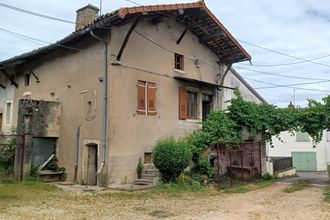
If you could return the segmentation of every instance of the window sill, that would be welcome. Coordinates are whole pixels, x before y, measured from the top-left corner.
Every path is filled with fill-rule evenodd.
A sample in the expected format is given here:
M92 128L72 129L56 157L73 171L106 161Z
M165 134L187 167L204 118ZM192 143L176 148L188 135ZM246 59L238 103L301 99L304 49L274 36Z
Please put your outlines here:
M175 69L174 67L174 72L176 72L181 74L185 74L187 73L183 70Z
M202 119L187 119L184 121L191 122L202 122Z

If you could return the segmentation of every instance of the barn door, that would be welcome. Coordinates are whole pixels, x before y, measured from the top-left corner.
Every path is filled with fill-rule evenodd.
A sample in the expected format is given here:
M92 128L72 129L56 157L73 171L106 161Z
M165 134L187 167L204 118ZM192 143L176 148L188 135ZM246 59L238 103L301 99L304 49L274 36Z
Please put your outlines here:
M44 163L51 155L55 153L55 149L57 138L45 138L35 137L33 138L32 149L32 166L34 167L38 167Z

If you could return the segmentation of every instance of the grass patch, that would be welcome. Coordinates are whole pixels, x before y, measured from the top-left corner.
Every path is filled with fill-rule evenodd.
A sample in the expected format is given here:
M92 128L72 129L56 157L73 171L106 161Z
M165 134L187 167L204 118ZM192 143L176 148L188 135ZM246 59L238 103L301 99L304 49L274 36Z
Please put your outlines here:
M274 180L258 180L258 181L244 185L240 185L229 188L224 189L223 192L228 193L244 193L255 190L267 187L274 183Z
M330 186L326 187L324 195L325 196L324 199L325 201L330 203Z
M290 185L286 187L283 191L287 193L292 193L298 191L304 190L306 188L310 186L310 183L306 180L299 180Z
M57 188L53 185L48 184L40 182L29 180L31 181L19 181L12 179L2 179L0 182L0 204L2 201L9 200L16 200L27 201L31 199L37 198L42 195L46 192L52 192L57 191Z

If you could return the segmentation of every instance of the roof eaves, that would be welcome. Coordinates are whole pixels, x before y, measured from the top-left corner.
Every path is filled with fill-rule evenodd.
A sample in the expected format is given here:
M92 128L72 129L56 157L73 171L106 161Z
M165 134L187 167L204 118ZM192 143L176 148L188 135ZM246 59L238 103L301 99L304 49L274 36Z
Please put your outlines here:
M203 8L206 12L214 21L215 22L222 28L231 40L242 52L247 58L249 60L253 59L252 58L251 56L239 43L228 30L217 18L208 8L205 4L203 4Z
M253 87L238 73L232 66L231 69L230 69L233 74L249 89L259 100L266 104L268 104L268 103Z

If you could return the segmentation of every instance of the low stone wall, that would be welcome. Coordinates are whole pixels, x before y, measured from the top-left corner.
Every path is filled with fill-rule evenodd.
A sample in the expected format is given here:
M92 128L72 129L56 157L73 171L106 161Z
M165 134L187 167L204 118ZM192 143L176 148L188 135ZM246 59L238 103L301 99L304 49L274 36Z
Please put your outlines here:
M280 178L288 176L295 176L296 174L296 169L297 168L293 167L288 169L275 172L274 174L276 178Z

